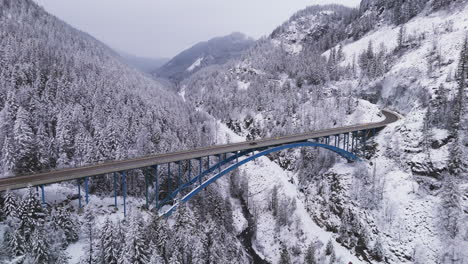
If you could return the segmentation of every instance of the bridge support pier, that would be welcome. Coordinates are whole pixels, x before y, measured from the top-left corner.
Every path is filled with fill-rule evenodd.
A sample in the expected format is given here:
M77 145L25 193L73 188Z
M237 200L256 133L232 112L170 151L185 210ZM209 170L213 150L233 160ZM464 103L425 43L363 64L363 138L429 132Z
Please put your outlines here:
M180 185L181 187L181 180L182 168L180 160L178 163L178 175L177 182L177 186L176 190Z
M199 161L199 176L200 174L199 179L199 183L200 185L202 184L202 180L201 173L202 175L203 165L202 158L200 158Z
M152 168L154 169L155 173L155 188L154 186L155 192L155 208L158 208L159 192L159 180L158 169L158 165L154 165Z
M167 164L168 172L167 187L167 192L170 193L171 191L171 164L169 163Z
M364 130L363 133L363 156L365 159L366 151L366 146L367 134L367 130Z
M144 175L145 179L145 196L146 208L149 209L149 205L148 190L148 177L145 173Z
M82 207L81 196L81 186L79 178L77 181L78 191L78 201L79 209L83 208Z
M42 206L44 207L46 206L45 197L44 185L41 185L40 188L41 188L42 200Z
M86 205L88 205L89 201L89 177L85 177L85 197Z
M188 180L191 181L191 160L188 160Z
M123 199L124 213L124 217L126 217L126 201L127 191L126 176L126 172L122 172L122 177L123 193Z
M114 171L113 175L113 179L114 183L113 181L114 195L114 204L115 208L118 208L117 199L117 175Z

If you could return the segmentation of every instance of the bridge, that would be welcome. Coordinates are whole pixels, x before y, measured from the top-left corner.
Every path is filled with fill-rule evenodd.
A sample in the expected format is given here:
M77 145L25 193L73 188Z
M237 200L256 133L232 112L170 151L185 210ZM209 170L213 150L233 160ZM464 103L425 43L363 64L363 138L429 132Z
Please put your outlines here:
M399 114L383 109L384 121L322 130L295 135L272 138L229 144L143 157L129 160L107 162L90 166L50 171L36 174L9 177L0 179L0 191L19 189L34 186L41 189L42 202L45 206L45 185L68 181L77 181L79 207L82 207L82 198L81 189L84 184L85 200L86 204L89 203L89 177L113 174L114 186L114 201L117 208L118 181L123 198L124 215L126 215L127 181L127 172L142 169L145 173L146 193L146 206L150 209L149 187L152 186L155 194L153 203L156 210L166 207L163 213L167 215L177 208L178 204L187 201L216 180L248 162L265 155L287 149L302 147L319 147L336 153L351 162L359 160L358 156L365 156L366 140L389 124L399 120Z

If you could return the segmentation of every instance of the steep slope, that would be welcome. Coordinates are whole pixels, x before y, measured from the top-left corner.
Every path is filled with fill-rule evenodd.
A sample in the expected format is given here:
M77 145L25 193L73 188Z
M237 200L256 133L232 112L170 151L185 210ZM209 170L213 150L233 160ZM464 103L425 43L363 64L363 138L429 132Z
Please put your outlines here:
M0 115L1 177L65 167L73 167L105 161L205 146L213 143L214 119L184 103L180 97L168 91L159 83L122 63L115 52L85 33L76 30L47 13L30 0L15 1L0 0ZM69 182L45 186L46 199L42 205L35 188L2 193L0 197L0 263L118 263L146 263L151 259L152 263L192 261L197 264L209 260L215 263L247 263L248 257L232 228L232 211L220 210L227 204L217 188L208 189L203 198L188 210L180 210L171 225L144 209L145 182L154 182L153 174L146 170L135 170L127 172L127 219L123 217L120 197L118 208L112 206L115 200L109 198L111 192L120 196L124 189L117 175L103 175L91 177L88 184L83 181ZM76 184L82 188L89 187L90 195L85 198L76 195ZM160 172L160 182L169 182L167 172ZM154 189L150 188L150 197L154 197Z
M304 150L279 154L270 158L295 174L289 178L305 196L299 195L315 222L326 230L336 233L334 239L365 262L414 263L446 263L452 260L465 262L467 205L466 193L467 183L467 137L466 90L466 49L467 1L364 1L359 11L336 6L311 7L299 12L267 38L261 40L240 59L217 69L202 70L183 83L181 93L194 104L221 120L239 135L249 138L271 136L345 124L377 120L378 116L370 114L373 107L392 108L405 115L405 119L383 131L367 148L366 163L354 167L337 160L332 156L316 150ZM284 222L269 236L264 234L256 240L258 252L271 261L278 259L280 252L266 250L273 246L279 248L290 238L278 234L291 226ZM295 262L301 262L307 245L299 244L285 247ZM261 200L250 205L253 213L260 207L260 219L275 218L270 206L265 208ZM274 193L272 186L261 193ZM298 210L293 206L288 215ZM361 99L370 100L375 106Z
M180 98L164 89L160 84L121 63L115 53L93 38L70 27L49 14L30 1L14 1L2 0L0 12L0 59L2 66L0 70L0 142L2 175L30 172L58 167L78 166L113 159L121 159L134 156L187 148L202 144L199 135L193 134L189 126L197 126L203 118L186 106Z
M231 59L239 57L244 51L253 45L254 41L250 38L241 33L233 33L227 36L214 38L205 42L201 42L182 52L160 68L154 72L157 77L167 78L176 81L180 81L203 68L213 65L220 65L225 63Z

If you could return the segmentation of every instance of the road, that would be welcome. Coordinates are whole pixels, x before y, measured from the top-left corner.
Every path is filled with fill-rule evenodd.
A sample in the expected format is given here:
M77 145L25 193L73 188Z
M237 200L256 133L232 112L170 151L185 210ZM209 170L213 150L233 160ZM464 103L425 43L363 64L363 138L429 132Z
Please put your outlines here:
M148 156L134 159L119 161L114 161L83 167L58 170L28 175L9 177L0 179L0 191L24 188L30 185L34 186L62 182L92 176L147 167L154 165L200 158L208 156L214 156L219 154L230 153L244 150L275 146L280 145L340 134L376 128L381 128L400 119L399 115L391 111L383 110L382 112L385 117L384 121L373 123L368 123L316 131L300 134L275 138L270 138L253 141L256 145L252 145L252 141L213 146L191 150Z

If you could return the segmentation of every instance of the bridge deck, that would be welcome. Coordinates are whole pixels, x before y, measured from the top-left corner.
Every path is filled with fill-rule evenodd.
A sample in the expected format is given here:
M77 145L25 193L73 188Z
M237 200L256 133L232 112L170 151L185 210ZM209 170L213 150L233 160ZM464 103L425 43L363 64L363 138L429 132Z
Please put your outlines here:
M29 185L35 186L54 183L109 173L130 170L140 168L149 167L154 165L187 160L250 149L255 149L280 145L340 134L385 127L385 126L398 120L399 116L391 111L383 110L385 120L381 122L362 124L322 130L295 135L276 138L263 139L254 141L256 145L251 145L252 141L221 145L197 149L157 155L148 156L134 159L119 161L114 161L83 167L51 171L37 174L10 177L0 179L0 191L23 188Z

